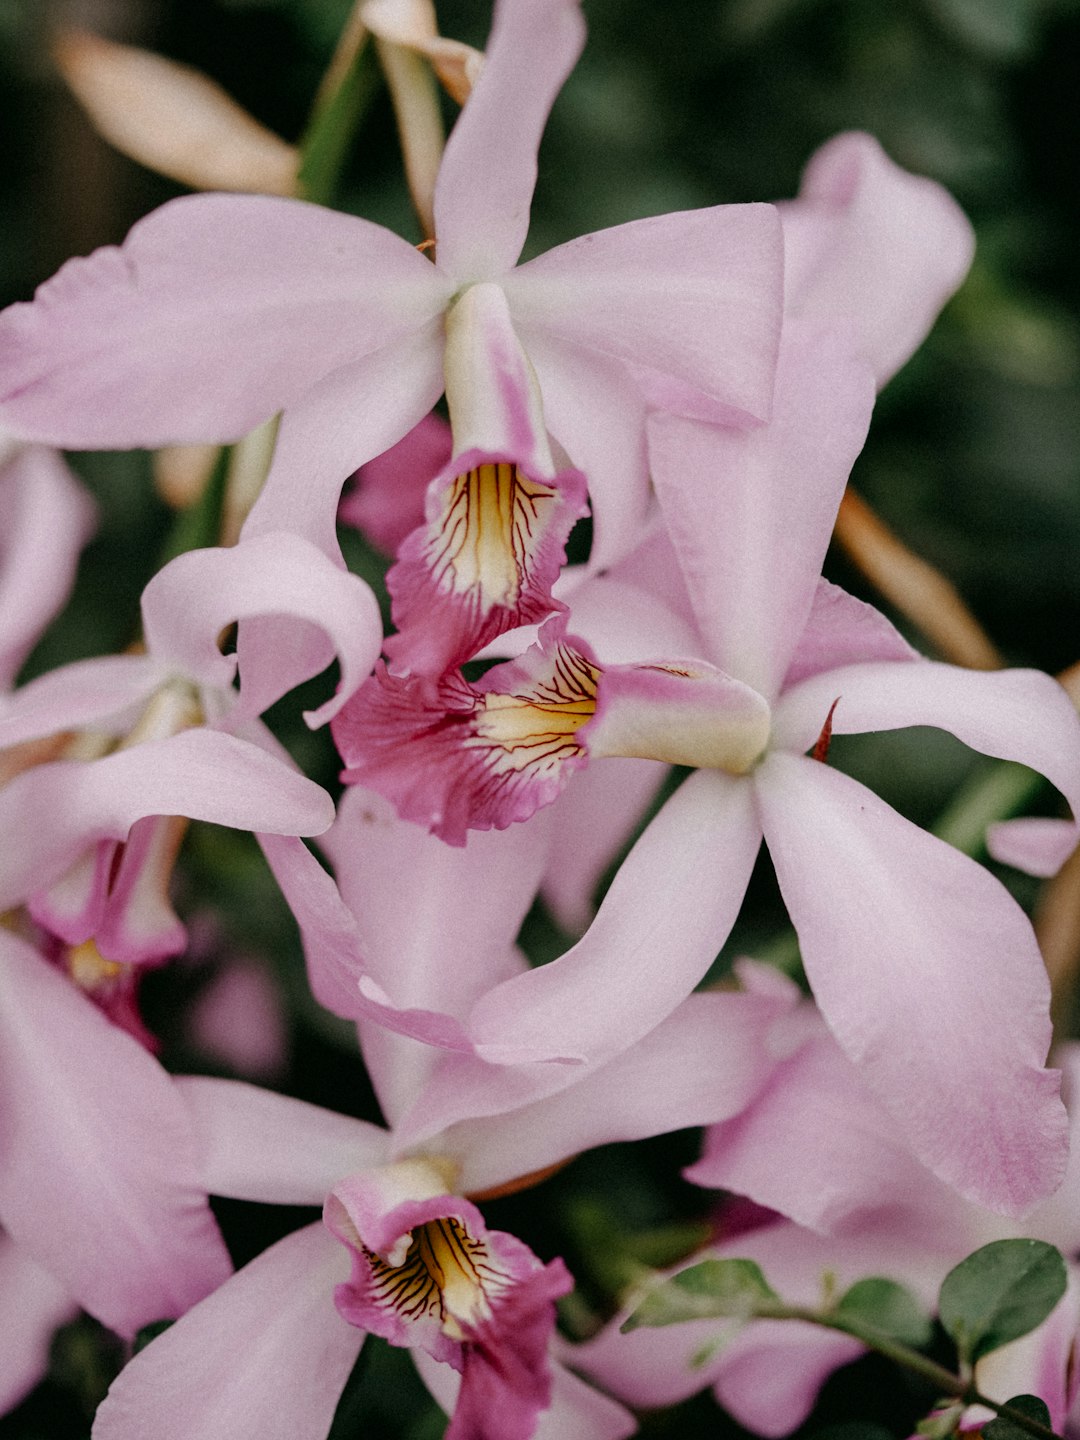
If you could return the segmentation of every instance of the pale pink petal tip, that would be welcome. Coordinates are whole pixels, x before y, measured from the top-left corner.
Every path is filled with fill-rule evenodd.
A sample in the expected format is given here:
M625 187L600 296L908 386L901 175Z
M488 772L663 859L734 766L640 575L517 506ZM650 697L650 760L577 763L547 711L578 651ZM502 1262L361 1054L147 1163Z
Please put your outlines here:
M1055 875L1076 847L1080 833L1076 822L1047 818L1034 817L1002 822L991 826L987 834L987 847L992 858L1040 878L1047 878Z
M939 184L896 166L873 137L858 132L836 135L809 160L798 199L781 206L785 238L785 302L789 312L847 324L875 371L880 387L902 366L926 336L942 306L962 282L974 254L974 232L959 206Z

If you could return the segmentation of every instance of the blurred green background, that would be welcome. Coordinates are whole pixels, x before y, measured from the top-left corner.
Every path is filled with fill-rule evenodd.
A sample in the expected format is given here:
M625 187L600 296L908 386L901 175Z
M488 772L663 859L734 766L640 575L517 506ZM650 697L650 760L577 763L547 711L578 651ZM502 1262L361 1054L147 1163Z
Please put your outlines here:
M529 253L595 228L666 210L794 195L808 155L838 129L869 129L900 164L943 181L966 208L979 233L976 265L927 344L884 392L854 483L908 543L951 577L1009 661L1057 670L1080 657L1080 105L1080 2L1060 0L585 0L589 46L558 102L544 142ZM345 0L0 0L1 193L0 302L24 299L68 256L120 239L138 216L181 191L107 148L66 93L47 57L48 26L73 23L155 49L208 72L272 129L295 141L350 4ZM695 1152L692 1134L637 1147L615 1147L581 1158L541 1190L486 1206L489 1223L521 1233L543 1257L562 1252L581 1281L580 1305L566 1318L581 1333L610 1306L619 1251L638 1233L702 1219L704 1197L676 1177ZM181 908L214 911L219 951L249 950L272 958L290 1004L291 1066L276 1083L316 1101L371 1116L374 1102L348 1045L304 1002L296 939L252 844L223 832L197 831L184 854ZM170 517L151 490L145 456L78 457L77 463L101 501L104 523L81 572L76 602L32 660L32 669L126 645ZM931 821L977 763L959 744L918 731L837 745L836 757L914 818ZM108 1339L87 1321L58 1337L52 1379L0 1425L2 1440L78 1440L118 1358ZM333 1438L432 1440L443 1426L404 1355L372 1346L342 1405ZM825 1440L881 1440L906 1434L928 1397L871 1359L835 1377L803 1434ZM341 185L338 204L416 239L386 95L376 86ZM207 1068L172 1023L201 981L190 972L157 976L146 1000L172 1066ZM297 1214L223 1204L220 1218L239 1261L295 1225ZM740 1435L704 1398L643 1423L647 1437ZM783 926L768 874L760 875L731 950L766 941ZM441 0L442 32L482 46L491 14L485 0ZM313 771L332 781L334 758L295 725L296 703L280 719ZM839 556L830 559L831 577L874 599ZM533 919L537 950L553 942L541 916Z

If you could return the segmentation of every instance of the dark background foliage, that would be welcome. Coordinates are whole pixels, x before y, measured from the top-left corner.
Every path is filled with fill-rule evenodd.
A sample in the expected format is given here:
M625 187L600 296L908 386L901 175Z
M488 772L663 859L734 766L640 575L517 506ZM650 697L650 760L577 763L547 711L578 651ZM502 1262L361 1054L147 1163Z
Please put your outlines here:
M854 483L899 533L954 581L1010 661L1058 670L1080 651L1080 198L1075 176L1080 130L1076 93L1080 6L1073 0L584 0L590 34L586 54L560 97L543 146L530 252L592 229L668 209L791 196L813 148L841 128L869 129L899 163L943 181L963 203L979 232L976 266L926 346L885 391ZM0 302L23 299L68 256L121 238L132 221L179 190L109 150L94 134L52 70L45 40L50 23L80 23L205 69L269 126L296 140L348 7L347 0L0 0L0 196ZM581 1282L564 1323L580 1335L609 1312L625 1253L670 1260L691 1244L707 1198L677 1179L696 1142L683 1134L636 1147L611 1147L580 1158L540 1190L487 1206L489 1223L521 1233L543 1257L563 1253ZM374 1117L374 1098L345 1036L306 1000L294 931L252 844L229 833L195 830L183 857L180 903L188 914L212 914L210 956L248 950L273 962L289 1007L292 1063L276 1084L337 1109ZM170 519L151 489L145 456L77 457L103 508L103 526L83 565L75 604L38 650L30 669L125 646L137 625L137 595L152 571ZM976 763L957 743L922 730L838 744L836 757L917 820L931 821ZM116 1348L89 1320L58 1336L51 1379L0 1427L4 1440L78 1439L118 1360ZM371 1346L342 1402L333 1438L432 1440L444 1427L405 1355ZM872 1358L833 1377L803 1434L825 1440L882 1440L906 1434L929 1398ZM403 188L389 104L377 93L353 148L338 204L419 239ZM147 991L147 1011L175 1068L209 1068L176 1023L205 974L183 966L160 974ZM239 1262L294 1226L299 1216L260 1206L221 1205L221 1219ZM644 1419L647 1437L740 1435L702 1396L674 1413ZM761 873L731 949L755 947L782 931L770 875ZM489 0L441 0L442 31L482 45L490 18ZM294 722L300 706L287 701L279 720L310 768L332 782L334 760ZM538 915L528 932L538 958L561 942ZM873 598L837 556L832 577Z

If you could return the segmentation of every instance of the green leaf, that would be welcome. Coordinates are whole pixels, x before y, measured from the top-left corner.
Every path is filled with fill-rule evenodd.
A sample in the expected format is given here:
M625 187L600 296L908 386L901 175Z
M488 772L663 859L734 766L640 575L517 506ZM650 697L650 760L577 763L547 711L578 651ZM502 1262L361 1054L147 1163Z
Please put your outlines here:
M946 1276L939 1295L939 1315L943 1326L955 1342L963 1362L970 1364L994 1350L1030 1332L1048 1316L1063 1295L1067 1284L1065 1264L1059 1252L1047 1243L1030 1239L1015 1239L992 1242L967 1257Z
M883 1277L870 1277L857 1282L848 1289L837 1304L835 1313L840 1318L856 1321L906 1345L919 1349L929 1344L933 1331L932 1322L912 1293L902 1285Z
M1040 1398L1027 1394L1021 1394L1006 1402L1009 1408L1051 1429L1051 1419L1047 1405ZM1030 1433L1011 1419L1003 1416L999 1416L981 1428L984 1440L1029 1440Z
M947 1440L957 1434L961 1418L966 1407L963 1401L957 1401L935 1412L917 1425L916 1432L928 1440Z
M750 1319L763 1303L778 1303L779 1298L767 1283L759 1266L752 1261L738 1259L714 1260L704 1261L680 1272L651 1291L621 1327L624 1333L643 1326L661 1326L693 1319L714 1318Z

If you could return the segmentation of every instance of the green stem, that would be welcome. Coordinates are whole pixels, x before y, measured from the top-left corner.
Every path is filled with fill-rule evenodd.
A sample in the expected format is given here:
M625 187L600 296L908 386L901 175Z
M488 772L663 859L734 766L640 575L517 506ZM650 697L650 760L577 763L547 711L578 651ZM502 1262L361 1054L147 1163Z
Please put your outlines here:
M965 1404L985 1406L1039 1440L1061 1440L1057 1433L1006 1404L994 1401L980 1393L974 1384L915 1350L859 1321L806 1307L763 1300L754 1305L754 1318L800 1320L852 1336L880 1354L924 1378L942 1394L954 1396Z
M1044 784L1042 777L1024 766L1011 762L995 762L979 771L966 782L933 827L936 835L974 858L984 851L986 830L990 824L1010 817L1026 809Z

